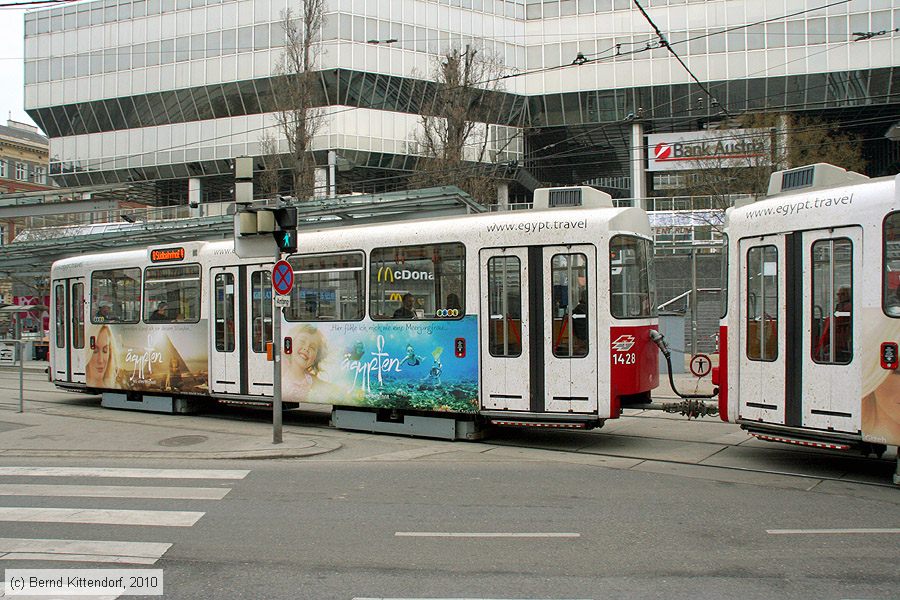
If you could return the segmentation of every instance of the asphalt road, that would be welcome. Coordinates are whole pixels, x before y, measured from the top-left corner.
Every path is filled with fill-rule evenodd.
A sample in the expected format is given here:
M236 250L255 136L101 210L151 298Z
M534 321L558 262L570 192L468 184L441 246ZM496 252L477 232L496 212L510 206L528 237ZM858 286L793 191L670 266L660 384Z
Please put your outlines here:
M335 451L297 459L226 460L0 456L0 566L4 568L110 568L128 552L146 557L140 568L163 568L166 598L289 598L293 599L416 598L546 599L605 598L897 598L900 582L896 559L900 543L900 492L888 484L894 463L754 442L730 425L715 421L693 422L647 413L629 415L596 432L500 430L483 443L445 442L336 431L322 413L303 411L286 417L286 431L335 441ZM118 423L148 419L144 414L99 409L96 398L53 391L39 375L26 378L27 411L55 416L70 414L115 428ZM198 416L163 417L177 435L189 429L270 431L264 412L224 410ZM0 377L2 421L12 421L17 400L6 378ZM82 468L75 475L41 470L48 467Z
M230 470L250 471L243 478L230 480L94 477L3 476L3 485L47 485L42 496L0 496L0 519L8 507L105 509L203 513L191 526L24 522L0 522L1 538L108 540L173 544L152 567L164 569L166 598L288 598L297 599L406 598L896 598L900 579L896 564L898 541L897 502L689 479L683 477L532 460L495 460L482 454L411 461L340 459L337 453L331 459L250 461L91 461L1 460L0 466L48 465ZM73 486L100 485L228 489L222 499L78 498L45 495ZM89 563L0 559L4 568L97 567Z

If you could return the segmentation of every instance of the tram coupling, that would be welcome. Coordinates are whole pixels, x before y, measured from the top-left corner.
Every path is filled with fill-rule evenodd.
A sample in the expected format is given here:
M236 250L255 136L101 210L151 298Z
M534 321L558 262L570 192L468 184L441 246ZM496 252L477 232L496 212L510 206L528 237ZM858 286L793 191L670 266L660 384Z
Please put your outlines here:
M661 410L671 414L680 414L687 417L688 419L706 416L717 416L719 413L718 405L704 402L699 399L686 399L680 402L661 403Z

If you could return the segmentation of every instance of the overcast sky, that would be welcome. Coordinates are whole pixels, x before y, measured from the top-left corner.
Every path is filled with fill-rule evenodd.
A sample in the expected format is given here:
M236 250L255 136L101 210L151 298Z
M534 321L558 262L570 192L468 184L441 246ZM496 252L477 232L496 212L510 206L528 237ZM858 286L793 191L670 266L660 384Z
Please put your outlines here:
M11 113L12 119L18 121L30 124L34 124L24 111L24 89L23 72L24 36L24 10L18 9L0 9L0 74L0 124L5 125Z

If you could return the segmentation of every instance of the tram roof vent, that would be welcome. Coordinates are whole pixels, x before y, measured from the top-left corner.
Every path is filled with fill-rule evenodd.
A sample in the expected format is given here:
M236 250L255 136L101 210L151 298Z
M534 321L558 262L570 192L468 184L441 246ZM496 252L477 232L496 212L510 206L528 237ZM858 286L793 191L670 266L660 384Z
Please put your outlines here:
M778 171L771 173L767 196L772 196L789 191L823 189L844 185L851 185L867 180L867 176L857 173L826 163L818 163L811 165L794 169Z
M588 186L572 186L574 187L542 188L534 190L534 197L533 208L538 209L561 208L589 207L587 208L609 207L613 206L612 198L609 194Z

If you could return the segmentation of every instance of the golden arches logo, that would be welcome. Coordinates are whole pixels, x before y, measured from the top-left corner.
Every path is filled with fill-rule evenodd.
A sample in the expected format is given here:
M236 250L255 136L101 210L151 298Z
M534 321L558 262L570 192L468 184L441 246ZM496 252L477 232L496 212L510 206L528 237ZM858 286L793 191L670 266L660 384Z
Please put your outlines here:
M389 297L389 301L395 301L399 302L402 301L402 296L400 293L394 292L392 293L391 293Z
M383 266L378 269L377 276L377 281L380 282L384 281L387 282L394 283L395 277L393 269ZM391 300L395 299L392 296Z

